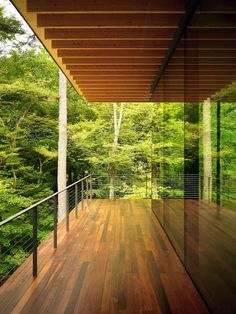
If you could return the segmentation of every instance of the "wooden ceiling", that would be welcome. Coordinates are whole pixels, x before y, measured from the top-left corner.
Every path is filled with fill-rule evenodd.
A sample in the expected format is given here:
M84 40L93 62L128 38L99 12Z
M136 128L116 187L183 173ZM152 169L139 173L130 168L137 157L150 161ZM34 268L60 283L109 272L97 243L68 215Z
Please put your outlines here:
M199 102L212 95L217 91L236 80L236 1L226 0L120 0L11 0L34 31L76 89L81 94L89 101L96 102L124 101L129 102L161 101L165 102L176 101ZM191 5L196 7L191 12ZM185 19L186 27L182 27ZM181 38L177 41L178 33Z

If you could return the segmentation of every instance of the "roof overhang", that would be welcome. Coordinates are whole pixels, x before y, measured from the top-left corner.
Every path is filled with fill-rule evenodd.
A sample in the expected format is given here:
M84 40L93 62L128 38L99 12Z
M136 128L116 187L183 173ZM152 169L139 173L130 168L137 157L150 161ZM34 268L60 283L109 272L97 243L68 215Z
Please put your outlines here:
M189 0L168 0L164 1L150 0L50 0L12 0L12 2L30 26L78 92L91 102L125 101L130 102L161 101L165 102L174 101L199 102L210 96L236 79L236 2L231 0L207 0L203 1Z

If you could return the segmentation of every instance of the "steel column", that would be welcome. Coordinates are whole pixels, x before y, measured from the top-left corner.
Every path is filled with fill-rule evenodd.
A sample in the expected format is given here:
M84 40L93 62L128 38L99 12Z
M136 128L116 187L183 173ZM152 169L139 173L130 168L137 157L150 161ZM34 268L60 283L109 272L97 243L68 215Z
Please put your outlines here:
M54 231L53 229L54 237L53 235L54 239L53 241L54 249L58 248L57 247L57 215L58 199L58 195L55 195L54 200Z
M82 207L82 211L84 208L84 182L82 179L81 186L81 197Z
M90 176L90 200L92 200L92 176Z
M78 187L76 183L75 185L75 212L76 220L78 217Z
M66 230L68 233L69 229L69 191L67 188L66 193Z
M33 248L33 277L37 277L37 248L38 244L37 237L38 217L38 213L37 206L33 208L32 216L33 232L32 240Z

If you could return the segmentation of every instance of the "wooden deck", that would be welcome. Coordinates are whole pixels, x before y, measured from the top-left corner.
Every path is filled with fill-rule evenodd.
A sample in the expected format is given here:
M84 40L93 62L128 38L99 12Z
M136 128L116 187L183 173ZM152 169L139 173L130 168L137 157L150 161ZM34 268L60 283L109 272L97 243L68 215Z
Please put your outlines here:
M52 248L52 239L51 235L39 248L39 273L37 279L32 279L31 257L7 280L0 290L0 313L81 313L85 314L100 313L141 313L145 314L158 313L178 313L195 314L208 313L203 302L184 269L157 220L151 210L151 202L147 200L92 200L90 208L80 212L78 221L72 218L70 232L66 234L64 225L59 226L59 238L58 249L54 252Z

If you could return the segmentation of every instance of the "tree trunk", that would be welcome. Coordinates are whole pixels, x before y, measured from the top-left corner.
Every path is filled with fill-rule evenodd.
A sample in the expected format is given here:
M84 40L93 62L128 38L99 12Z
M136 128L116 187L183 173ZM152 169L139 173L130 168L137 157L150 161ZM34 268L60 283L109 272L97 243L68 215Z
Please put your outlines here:
M59 70L59 127L58 150L58 176L57 180L58 184L58 190L65 189L67 182L66 178L67 174L67 80L63 73ZM58 222L60 222L65 218L66 214L67 195L65 191L58 195Z
M203 199L207 199L211 201L212 195L212 186L211 182L212 176L212 159L211 138L211 111L210 100L208 97L208 99L204 101L203 108L203 173L204 177L203 182Z
M123 104L121 104L119 114L119 118L117 122L117 104L115 103L113 103L113 107L114 127L114 138L112 150L112 154L113 156L116 152L117 146L118 145L119 133L121 125L123 114ZM115 195L115 176L116 172L115 165L114 163L111 163L108 168L109 180L110 181L109 184L110 189L109 192L109 199L114 199Z
M109 193L109 199L114 199L115 195L115 169L110 169L109 170L109 175L110 179L108 180L110 180L109 185L110 188ZM111 168L113 166L109 167Z

